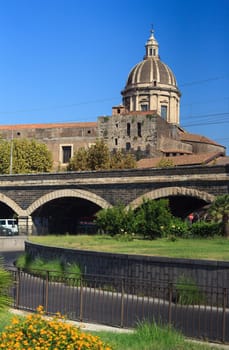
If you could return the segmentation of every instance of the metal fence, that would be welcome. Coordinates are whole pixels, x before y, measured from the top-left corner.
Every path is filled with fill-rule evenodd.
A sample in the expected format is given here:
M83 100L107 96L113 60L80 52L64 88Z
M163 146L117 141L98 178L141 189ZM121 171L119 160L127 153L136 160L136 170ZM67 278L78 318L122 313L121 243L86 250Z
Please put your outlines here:
M229 290L225 288L215 288L207 286L196 286L183 283L177 284L160 281L147 281L100 275L87 275L80 278L74 275L56 276L49 272L34 271L33 273L15 269L11 271L14 279L14 283L11 293L14 308L33 311L41 304L49 315L58 312L72 320L110 325L117 327L123 327L130 328L135 327L137 323L145 321L171 325L188 337L203 339L219 342L229 342L229 319Z

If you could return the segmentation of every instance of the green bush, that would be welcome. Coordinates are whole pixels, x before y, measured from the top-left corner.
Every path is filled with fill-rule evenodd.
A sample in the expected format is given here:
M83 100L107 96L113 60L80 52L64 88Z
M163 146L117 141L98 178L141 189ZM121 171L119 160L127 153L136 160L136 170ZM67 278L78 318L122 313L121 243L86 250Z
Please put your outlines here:
M203 293L200 290L196 283L191 277L186 277L188 276L181 275L178 279L175 287L176 289L176 298L177 302L183 305L197 305L201 304L205 302L205 298Z
M168 234L176 237L180 237L184 238L189 236L190 230L190 225L188 225L188 223L179 218L173 217L173 218L169 227Z
M25 253L23 254L22 254L17 258L16 263L17 264L15 264L17 268L23 269L28 268L31 262L31 256L29 254Z
M73 286L80 286L80 285L82 278L82 273L80 267L75 263L71 263L73 264L68 263L65 267L64 269L67 279L67 284Z
M136 220L135 226L137 233L142 235L147 238L153 239L159 237L166 236L169 232L169 228L171 225L173 217L170 211L169 206L169 201L166 199L161 199L159 200L144 200L142 205L137 211L135 220Z
M9 288L12 284L12 280L11 275L9 272L4 269L3 265L3 261L1 257L0 258L0 311L5 310L10 304L11 300L9 296Z
M222 225L221 223L217 223L201 221L199 222L193 223L190 227L190 232L191 236L196 237L212 237L222 235Z
M64 264L57 259L47 261L39 257L35 258L34 260L27 254L23 254L16 260L16 267L27 270L29 272L38 275L43 278L45 278L48 271L49 277L53 280L59 280L63 277L69 277L72 281L75 277L78 281L82 275L80 267L76 263L68 264Z
M124 232L130 234L134 232L135 228L134 213L132 209L126 210L124 206L124 205L119 204L121 205L114 206L110 208L100 210L97 214L96 217L95 222L98 228L100 233L105 233L111 235L111 236L120 235L124 234Z

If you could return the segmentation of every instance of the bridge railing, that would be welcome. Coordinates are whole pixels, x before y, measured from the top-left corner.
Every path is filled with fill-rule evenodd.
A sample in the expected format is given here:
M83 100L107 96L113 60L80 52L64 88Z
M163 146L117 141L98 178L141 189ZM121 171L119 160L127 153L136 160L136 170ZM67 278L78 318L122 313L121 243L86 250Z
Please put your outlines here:
M11 293L14 308L34 312L39 305L43 306L46 313L51 315L59 312L67 318L75 321L104 324L119 327L133 328L140 322L155 322L170 325L181 332L186 336L201 339L206 339L218 342L229 342L229 333L225 331L229 326L229 290L225 288L219 288L208 286L196 286L185 283L177 284L160 281L147 281L143 279L136 284L136 279L98 275L77 276L72 274L59 277L54 273L46 271L35 271L31 273L14 268L11 272L13 276L14 283Z

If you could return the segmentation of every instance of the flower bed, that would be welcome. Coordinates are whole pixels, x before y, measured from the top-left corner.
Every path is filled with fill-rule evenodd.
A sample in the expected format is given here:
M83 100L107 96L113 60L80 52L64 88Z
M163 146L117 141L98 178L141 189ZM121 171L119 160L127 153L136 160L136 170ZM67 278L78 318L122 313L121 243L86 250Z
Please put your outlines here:
M12 322L12 324L3 331L0 336L0 349L40 350L112 350L111 347L103 343L99 337L84 333L80 329L65 322L63 318L58 314L54 317L50 319L45 318L43 308L39 307L36 314L31 314L22 319L15 317Z

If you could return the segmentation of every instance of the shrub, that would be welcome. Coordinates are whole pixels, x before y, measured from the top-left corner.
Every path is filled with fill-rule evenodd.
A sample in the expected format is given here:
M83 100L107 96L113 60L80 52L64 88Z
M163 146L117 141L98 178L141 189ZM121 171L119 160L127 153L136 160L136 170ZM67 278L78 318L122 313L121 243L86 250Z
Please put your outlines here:
M4 310L4 309L10 305L11 300L9 296L9 287L10 287L12 283L12 279L10 273L6 271L3 267L3 263L1 257L0 259L0 311Z
M17 268L24 269L24 268L28 268L31 262L31 256L29 254L23 253L25 254L21 254L17 259L15 264Z
M188 276L181 275L178 279L177 283L176 284L176 298L178 303L185 305L198 305L202 303L204 303L205 299L204 295L200 290L196 283L191 277L186 277Z
M222 224L220 223L215 223L209 222L201 221L199 222L193 223L190 228L190 234L194 237L213 237L218 235L222 235Z
M173 218L169 227L169 235L174 235L172 236L180 237L185 238L183 237L188 237L190 228L187 222L182 220L179 218L173 217Z
M124 206L125 205L119 204L121 205L114 206L110 208L100 210L97 214L96 217L95 221L97 226L98 226L100 232L108 234L112 236L118 235L122 235L125 232L129 234L130 233L134 232L134 223L135 225L134 217L134 213L132 209L126 210Z
M171 224L173 218L169 208L169 201L166 199L161 199L159 200L144 200L142 206L137 210L136 217L136 232L148 238L153 239L158 237L165 236L169 233L169 228Z
M43 308L39 306L37 314L29 315L23 319L14 318L11 325L5 328L5 331L2 332L0 336L0 349L38 349L43 350L48 349L59 350L63 349L75 350L79 349L84 350L90 349L91 350L111 350L111 347L103 343L99 337L83 333L80 329L69 324L60 319L61 315L57 314L53 319L47 319L43 317Z
M40 277L45 278L48 271L50 279L58 281L63 277L68 277L65 275L70 275L71 280L75 279L79 280L82 274L80 267L76 263L70 264L64 264L57 259L47 261L39 257L38 257L33 260L30 256L26 254L22 254L16 261L16 267L24 269L33 274L39 275ZM74 284L73 282L70 284Z
M65 267L64 269L66 274L67 274L67 284L71 286L79 286L81 282L82 278L82 273L80 267L75 263L70 264L68 263Z

